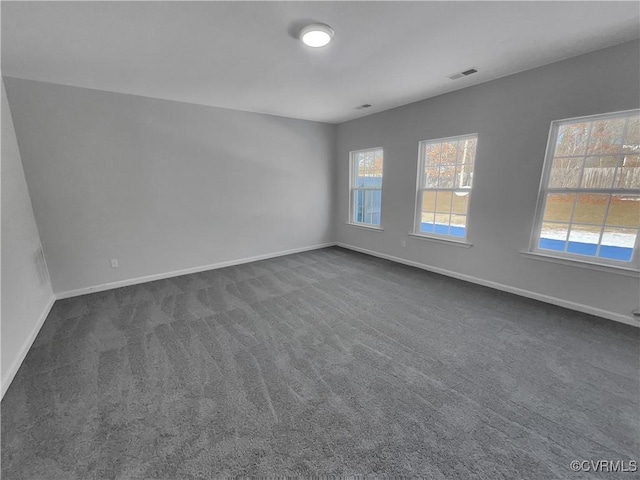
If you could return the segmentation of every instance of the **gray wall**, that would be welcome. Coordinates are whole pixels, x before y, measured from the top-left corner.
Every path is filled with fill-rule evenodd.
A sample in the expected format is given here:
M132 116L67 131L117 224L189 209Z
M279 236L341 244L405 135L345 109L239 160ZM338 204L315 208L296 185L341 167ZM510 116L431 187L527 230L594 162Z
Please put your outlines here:
M23 157L24 167L55 293L320 244L333 241L333 195L335 127L331 125L16 79L4 78ZM110 268L110 258L120 261L117 269Z
M629 312L639 306L640 286L636 278L526 258L518 252L528 249L549 129L551 120L636 108L640 102L640 44L634 41L518 74L339 125L337 148L337 173L336 234L338 242L480 279L485 282L493 282L613 313L633 322ZM468 240L474 245L469 249L408 237L413 223L418 141L422 140L471 133L479 133L473 192L471 197ZM383 232L374 232L346 225L348 214L348 151L383 146L385 155L382 215Z
M1 213L2 220L1 231L1 255L2 261L1 284L1 375L3 395L39 328L39 322L54 298L46 270L40 272L45 274L38 277L38 271L34 263L33 255L41 246L15 133L3 83L2 88L1 119Z
M637 278L534 260L518 253L528 247L549 125L552 120L637 107L640 102L638 42L631 42L336 126L9 78L6 84L36 218L56 293L335 241L473 278L599 310L632 321L629 312L638 306L640 286ZM417 147L419 140L476 132L480 135L469 222L470 250L409 237L413 219ZM346 226L348 197L348 151L380 145L385 149L385 176L381 233ZM108 262L117 257L121 267L112 270Z

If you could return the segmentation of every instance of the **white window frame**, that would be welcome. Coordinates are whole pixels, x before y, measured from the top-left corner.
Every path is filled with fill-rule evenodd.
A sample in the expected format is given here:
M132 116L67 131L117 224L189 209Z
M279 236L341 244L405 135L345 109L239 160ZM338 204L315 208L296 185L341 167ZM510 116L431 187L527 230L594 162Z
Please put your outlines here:
M577 194L584 193L618 195L630 194L635 195L640 194L640 189L622 189L610 188L600 189L572 188L548 188L557 140L559 128L564 125L582 122L591 122L624 116L640 114L640 109L629 110L564 119L551 122L536 206L535 218L531 235L528 253L550 258L555 258L572 263L606 267L615 267L627 270L639 271L638 267L640 239L640 230L636 237L630 261L623 261L573 253L569 252L538 248L546 203L546 197L548 193L573 193ZM596 256L601 245L603 230L607 216L609 203L607 203L603 218L598 246L596 252ZM569 222L569 227L573 226L573 218L575 210L575 202ZM585 147L584 159L589 156ZM623 140L626 135L626 131L622 134ZM584 173L584 165L581 174L580 179ZM578 180L578 185L582 182Z
M349 205L348 224L351 225L376 230L382 230L382 212L383 194L382 187L384 183L384 171L385 167L384 150L382 147L375 147L373 148L368 148L352 151L349 154ZM360 188L355 186L354 183L357 176L356 171L357 166L355 160L356 155L361 153L378 151L382 151L382 180L380 188L376 187ZM356 221L354 217L355 199L355 191L380 191L380 223L377 225Z
M473 176L475 175L477 155L478 137L478 133L473 133L454 136L424 140L420 141L418 147L418 156L416 180L416 187L414 213L414 220L412 236L421 237L430 239L443 240L449 242L467 244L469 231L469 212L473 189ZM465 213L466 218L465 233L464 237L447 234L431 233L427 233L420 231L420 226L422 222L422 194L424 191L445 192L452 192L452 198L456 191L460 191L461 187L443 188L438 187L434 188L425 187L422 183L425 176L425 149L426 145L434 143L440 143L463 140L472 138L476 140L476 150L473 165L472 179L470 187L464 189L468 192L467 209Z

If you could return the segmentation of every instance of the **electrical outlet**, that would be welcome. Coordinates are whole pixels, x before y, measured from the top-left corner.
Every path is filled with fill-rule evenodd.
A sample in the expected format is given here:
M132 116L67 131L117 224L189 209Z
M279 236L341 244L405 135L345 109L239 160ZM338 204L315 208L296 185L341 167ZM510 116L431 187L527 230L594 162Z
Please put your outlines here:
M111 267L114 268L118 268L118 260L116 259L111 259L110 264L111 262Z

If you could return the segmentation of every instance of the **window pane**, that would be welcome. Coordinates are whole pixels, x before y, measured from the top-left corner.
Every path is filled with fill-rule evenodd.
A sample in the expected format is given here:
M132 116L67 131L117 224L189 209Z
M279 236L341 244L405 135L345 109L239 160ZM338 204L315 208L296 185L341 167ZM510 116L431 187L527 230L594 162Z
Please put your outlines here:
M422 211L434 212L435 210L436 192L432 191L422 191Z
M454 192L454 196L452 198L452 213L465 215L467 214L469 193L470 192L461 190Z
M601 228L600 226L585 225L572 225L569 235L569 242L567 251L574 254L594 256L596 253L598 243L600 238Z
M437 188L438 184L438 175L439 170L438 167L427 167L425 170L426 179L425 182L425 187L430 188Z
M573 223L592 224L600 226L604 223L604 217L609 195L585 194L578 194L573 217Z
M440 159L442 151L442 144L438 143L433 144L425 144L425 166L437 166L441 164Z
M350 221L357 223L380 226L381 198L382 194L381 190L383 181L383 149L371 149L355 152L351 152L350 157L352 177L351 194L351 204Z
M365 177L358 177L356 188L381 188L382 184L382 177L369 176Z
M434 189L429 193L422 191L418 200L422 203L418 207L418 211L421 216L418 228L419 232L465 237L466 225L466 218L473 174L473 167L477 138L463 136L429 142L420 142L420 148L424 148L421 169L420 188Z
M576 188L578 185L583 165L583 158L554 158L552 166L549 181L549 188Z
M434 229L434 217L436 198L436 192L432 191L421 191L422 198L421 201L421 221L419 227L419 231L423 233L433 233Z
M449 225L450 221L450 215L449 213L441 212L436 212L435 216L435 220L436 224L438 224Z
M571 219L571 215L575 198L575 194L548 194L546 199L544 215L543 216L543 221L548 222L548 221L569 223Z
M467 139L459 141L458 158L458 164L466 164L473 165L475 158L477 139L472 137L471 139Z
M622 226L639 228L640 224L640 196L636 195L613 195L611 199L606 221L606 224L610 226Z
M627 153L640 153L640 118L632 118L628 120L627 131L623 145L623 151Z
M364 193L364 215L363 222L366 224L371 224L371 191L366 190L362 193Z
M620 112L587 119L558 127L554 154L549 170L545 174L548 181L545 187L557 191L544 193L544 209L542 213L542 224L537 248L620 261L628 261L633 257L636 239L640 225L640 117L636 111L632 114Z
M566 125L559 126L556 145L555 156L561 156L584 155L586 146L589 122L583 122Z
M363 176L358 176L357 179L355 187L358 188L364 188L371 187L375 185L376 181L375 177Z
M560 251L564 251L565 249L569 225L568 224L552 223L543 223L539 241L538 248L542 249Z
M374 155L372 151L368 151L363 153L363 160L361 163L361 169L363 174L367 176L371 175L374 167Z
M621 164L619 164L614 183L614 188L627 189L640 189L640 156L636 155L627 155L622 158Z
M381 199L381 190L365 190L365 208L364 223L372 225L380 225Z
M447 213L435 213L435 222L434 233L448 235L449 231L450 215Z
M464 165L457 165L454 182L453 188L470 188L472 183L472 178L473 166L470 164L466 164Z
M622 261L630 261L632 256L637 234L637 230L633 229L629 229L611 228L607 227L604 231L602 238L599 254L600 257L610 259Z
M378 176L382 177L383 173L383 151L380 149L374 151L374 173Z
M354 161L356 166L355 173L355 187L359 188L374 187L382 187L383 167L382 150L370 150L372 151L359 152L354 155Z
M466 215L456 215L452 214L450 221L450 235L458 237L464 238L465 234L466 224Z
M448 166L441 166L439 173L439 188L453 188L454 186L455 173L456 169L455 165L450 165Z
M618 161L618 156L608 156L606 157L589 157L585 159L585 166L581 184L581 188L611 188L612 186L615 172Z
M364 193L364 215L363 222L366 224L371 224L371 217L372 213L371 204L372 201L371 196L371 191L367 190L366 190L362 193Z
M419 227L419 231L423 233L434 233L434 211L423 211L421 215L421 223Z
M356 173L358 177L364 177L368 176L369 164L371 162L367 162L366 156L364 153L360 153L359 155L358 153L358 162L357 166Z
M448 214L451 210L451 206L452 192L445 192L439 191L437 192L436 207L436 211L446 213Z
M622 150L622 139L624 128L625 118L619 118L617 119L611 119L596 121L593 124L588 144L587 154L608 154L617 153Z
M452 165L456 163L457 155L457 149L458 141L454 141L450 142L444 142L442 145L442 151L441 164L443 165L447 164Z
M434 233L434 227L433 214L428 215L424 214L422 218L422 221L418 230L422 233Z
M360 222L361 224L364 220L364 192L360 190L355 190L354 193L354 204L353 202L354 208L353 217L355 222Z
M351 167L352 183L351 187L357 187L358 179L359 165L361 160L360 155L359 153L352 153L351 161L352 161Z

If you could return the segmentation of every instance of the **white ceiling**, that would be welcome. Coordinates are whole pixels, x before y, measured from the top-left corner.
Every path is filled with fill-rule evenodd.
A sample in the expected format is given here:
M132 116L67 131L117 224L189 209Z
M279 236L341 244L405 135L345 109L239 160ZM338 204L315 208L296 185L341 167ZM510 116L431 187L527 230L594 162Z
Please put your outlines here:
M335 123L345 121L640 37L640 2L197 2L2 2L2 73L8 76L179 101ZM327 23L335 29L334 43L322 49L309 49L295 38L300 27L310 21ZM479 73L453 82L446 77L469 67L478 67ZM363 103L374 104L369 110L356 110Z

